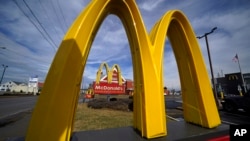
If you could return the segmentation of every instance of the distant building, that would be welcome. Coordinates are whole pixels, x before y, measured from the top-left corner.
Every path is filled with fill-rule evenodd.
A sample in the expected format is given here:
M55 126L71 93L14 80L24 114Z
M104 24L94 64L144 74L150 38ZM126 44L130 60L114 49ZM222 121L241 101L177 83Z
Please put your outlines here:
M227 74L226 73L224 77L216 78L215 77L216 81L215 80L216 84L217 92L218 93L221 91L226 94L239 94L239 90L244 94L246 88L246 91L249 91L250 85L250 73L242 74L242 76L240 72L237 73L233 73ZM245 84L244 86L243 81L244 79Z
M134 85L133 80L128 79L124 79L126 80L125 87L125 94L131 95L131 97L134 93Z
M38 76L33 76L35 77L29 77L28 86L28 91L27 89L28 93L30 92L35 94L38 93Z
M36 93L40 92L43 86L43 83L41 82L37 82L37 85L33 84L31 86L30 82L29 84L22 82L13 81L10 81L0 84L0 91L5 92L20 93L24 93L24 94L28 93L32 93L36 94Z
M43 82L38 82L38 92L41 92L42 89L44 84Z
M245 73L244 75L243 73L243 78L244 78L246 85L246 87L249 91L250 87L250 73Z
M13 81L10 81L6 82L2 84L0 84L0 89L1 91L10 92L27 92L27 84L26 84L22 82Z

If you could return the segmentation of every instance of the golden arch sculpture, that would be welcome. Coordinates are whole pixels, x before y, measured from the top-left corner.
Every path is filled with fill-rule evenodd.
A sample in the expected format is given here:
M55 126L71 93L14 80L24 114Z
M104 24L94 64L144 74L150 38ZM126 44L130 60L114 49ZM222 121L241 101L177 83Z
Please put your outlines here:
M82 76L90 48L99 27L103 20L109 14L115 14L121 19L127 34L131 50L133 65L135 94L134 99L134 128L140 131L141 136L148 138L154 138L167 135L165 110L163 94L163 57L164 43L166 36L170 39L176 59L179 72L183 96L183 104L185 121L200 125L204 127L211 128L218 126L221 123L211 88L211 86L200 49L197 40L189 22L182 12L176 10L168 11L155 25L150 33L147 33L137 6L134 0L92 0L85 10L80 14L71 27L62 42L56 54L46 79L43 90L40 96L33 112L26 138L27 141L45 141L65 140L69 141L73 130L74 116L78 101L78 95Z
M115 67L117 69L118 77L118 84L121 85L122 85L121 70L119 66L120 65L114 64L111 69L109 67L107 63L105 61L103 64L102 62L98 70L96 78L96 84L99 84L101 77L102 72L102 68L105 67L107 75L108 83L111 83L112 79L113 71Z

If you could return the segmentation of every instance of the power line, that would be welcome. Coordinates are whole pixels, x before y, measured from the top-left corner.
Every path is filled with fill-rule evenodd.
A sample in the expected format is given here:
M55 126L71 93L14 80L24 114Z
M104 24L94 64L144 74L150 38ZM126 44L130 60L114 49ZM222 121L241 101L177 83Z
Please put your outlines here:
M66 21L61 7L59 1L60 0L57 0L57 4L59 8L61 14L63 18L64 24L67 30L67 28Z
M61 28L64 34L65 32L65 30L63 28L62 22L60 22L59 16L57 12L56 11L53 1L51 1L52 5L52 8L55 14L56 14L56 19L59 21L57 21L61 27Z
M54 45L55 49L54 47L55 51L56 51L57 46L51 37L45 29L41 23L35 15L29 6L26 2L25 0L22 1L26 4L25 5L29 10L36 20L43 30L48 37Z
M40 4L47 18L53 26L53 28L55 32L55 33L60 41L61 41L61 37L59 35L59 33L58 33L54 24L49 16L48 11L47 13L47 9L46 11L45 8L41 1L42 0L39 0L39 4Z
M48 40L44 34L38 27L30 18L23 10L20 6L16 1L17 0L13 0L14 2L20 10L28 19L35 27L40 33L45 40L52 46L54 45ZM54 49L56 50L55 47Z
M48 62L43 59L42 60L35 57L32 57L22 53L21 54L19 50L19 52L12 49L13 50L6 48L6 50L13 54L18 55L22 57L29 58L31 60L35 60L39 62L47 63L47 64L51 62ZM6 52L4 53L8 55L10 55L6 53Z

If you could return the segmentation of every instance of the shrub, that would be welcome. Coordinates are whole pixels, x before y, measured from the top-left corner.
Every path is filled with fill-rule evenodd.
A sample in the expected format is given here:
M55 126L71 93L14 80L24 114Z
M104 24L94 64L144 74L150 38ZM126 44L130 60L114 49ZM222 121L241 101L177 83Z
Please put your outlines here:
M116 110L124 111L128 111L129 109L129 103L133 102L132 101L132 99L114 99L111 101L106 100L108 99L95 99L91 101L89 101L87 106L90 108L99 109L106 108Z

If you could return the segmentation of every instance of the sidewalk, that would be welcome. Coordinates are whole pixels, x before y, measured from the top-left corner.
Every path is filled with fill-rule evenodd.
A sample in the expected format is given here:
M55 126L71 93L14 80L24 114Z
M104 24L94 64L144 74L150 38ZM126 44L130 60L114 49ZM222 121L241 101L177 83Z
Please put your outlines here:
M171 120L167 122L167 129L168 135L164 137L153 139L155 141L173 141L177 140L182 141L207 140L219 138L224 137L228 137L229 131L229 125L222 124L216 128L212 129L203 128L199 126L188 123L184 121L179 121L179 122ZM120 141L128 141L132 140L137 141L148 141L147 139L143 138L131 127L123 127L119 128L115 128L100 130L85 131L75 132L72 136L72 141L79 141L83 140L88 141L100 141L104 140L115 141L119 140ZM0 127L0 141L23 141L27 131L30 118L31 118L31 112L24 114L22 118L16 121Z

